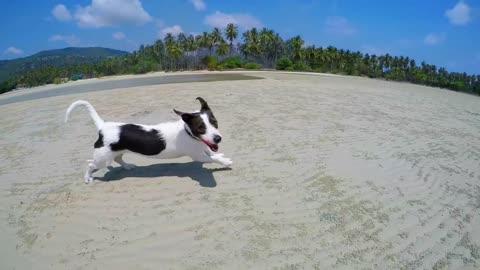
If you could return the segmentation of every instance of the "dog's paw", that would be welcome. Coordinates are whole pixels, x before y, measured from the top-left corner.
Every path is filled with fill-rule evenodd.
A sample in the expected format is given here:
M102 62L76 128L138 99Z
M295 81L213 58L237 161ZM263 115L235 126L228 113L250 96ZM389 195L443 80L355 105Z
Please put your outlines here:
M122 167L123 169L127 170L131 170L135 168L137 166L133 164L125 163L127 164L123 164Z
M93 181L93 177L89 176L87 176L84 178L84 182L87 184L94 182Z
M233 161L229 158L221 157L220 161L222 165L228 167L232 165L233 163Z

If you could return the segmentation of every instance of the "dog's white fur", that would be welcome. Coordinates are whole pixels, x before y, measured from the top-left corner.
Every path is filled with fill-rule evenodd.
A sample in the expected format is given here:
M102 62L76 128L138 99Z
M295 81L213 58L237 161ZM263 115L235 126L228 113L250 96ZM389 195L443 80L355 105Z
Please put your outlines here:
M159 154L151 157L161 159L165 159L178 158L184 156L189 156L195 161L208 163L212 162L227 166L233 165L231 159L224 157L224 154L211 151L209 147L202 142L192 138L185 130L189 128L182 120L174 122L167 122L154 125L147 125L135 124L142 127L147 131L155 129L161 134L166 144L166 148ZM126 123L105 122L98 114L92 105L86 101L79 100L71 104L66 113L65 122L68 122L69 116L72 111L79 106L85 106L88 110L98 130L102 132L103 136L103 147L94 149L93 160L87 160L88 167L84 177L85 182L89 183L93 181L92 173L96 170L107 167L114 161L120 164L123 168L129 170L136 166L124 162L122 158L125 153L130 152L135 153L127 150L119 151L113 151L109 148L110 144L118 142L119 139L120 127ZM221 136L218 130L210 124L207 114L200 114L207 128L206 132L202 138L212 143L215 135Z

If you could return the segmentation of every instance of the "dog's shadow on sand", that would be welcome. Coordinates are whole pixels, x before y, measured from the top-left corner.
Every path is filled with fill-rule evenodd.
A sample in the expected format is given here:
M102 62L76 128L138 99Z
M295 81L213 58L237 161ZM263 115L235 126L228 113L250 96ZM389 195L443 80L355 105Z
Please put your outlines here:
M172 163L154 164L146 166L138 166L130 170L126 170L120 167L108 167L108 170L103 177L94 177L98 180L107 182L120 180L131 177L142 178L150 178L166 176L188 177L197 182L203 187L215 187L217 184L215 179L213 173L217 171L222 171L231 170L231 168L224 168L212 169L203 167L203 163L197 162L191 162L187 163Z

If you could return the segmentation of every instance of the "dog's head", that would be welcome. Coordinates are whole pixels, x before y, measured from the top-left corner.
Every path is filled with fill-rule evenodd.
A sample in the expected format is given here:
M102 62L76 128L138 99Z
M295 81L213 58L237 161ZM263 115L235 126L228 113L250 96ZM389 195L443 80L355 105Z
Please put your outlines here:
M220 133L218 130L218 124L216 119L208 105L206 101L202 97L197 97L201 104L201 108L199 112L187 113L178 111L174 109L174 112L178 115L182 117L182 119L187 125L193 135L209 147L214 152L218 151L218 145L222 138Z

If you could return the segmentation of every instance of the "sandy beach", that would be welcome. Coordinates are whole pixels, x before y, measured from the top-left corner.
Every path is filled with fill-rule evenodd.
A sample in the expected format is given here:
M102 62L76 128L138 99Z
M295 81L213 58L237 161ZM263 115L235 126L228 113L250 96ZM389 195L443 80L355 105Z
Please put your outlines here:
M480 98L447 90L364 78L268 72L242 72L264 79L152 85L58 96L0 105L0 269L480 269ZM214 164L198 164L189 159L157 160L127 154L124 159L139 166L131 171L122 171L117 164L94 173L95 181L88 185L83 182L83 176L97 136L94 124L84 109L74 111L68 125L63 122L65 111L71 102L81 99L90 101L104 120L150 124L178 119L171 109L186 111L198 109L197 96L205 98L216 115L223 138L219 150L234 161L231 170ZM25 90L0 97L4 98L29 93ZM58 86L47 86L41 92Z

